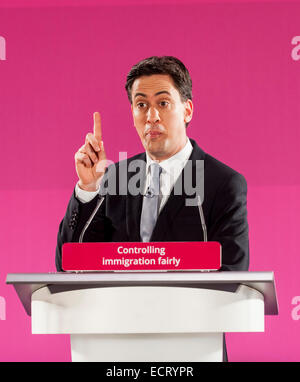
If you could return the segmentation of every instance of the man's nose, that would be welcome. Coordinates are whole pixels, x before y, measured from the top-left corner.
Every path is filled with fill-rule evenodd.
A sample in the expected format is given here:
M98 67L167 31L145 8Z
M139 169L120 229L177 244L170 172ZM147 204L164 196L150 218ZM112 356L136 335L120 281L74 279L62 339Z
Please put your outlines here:
M154 107L150 107L148 110L147 115L147 122L152 124L157 122L160 121L160 118L158 110Z

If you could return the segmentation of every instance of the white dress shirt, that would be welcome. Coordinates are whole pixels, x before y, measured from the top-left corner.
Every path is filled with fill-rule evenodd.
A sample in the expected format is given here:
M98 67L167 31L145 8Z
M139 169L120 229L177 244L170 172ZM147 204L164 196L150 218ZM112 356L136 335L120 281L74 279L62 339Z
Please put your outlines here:
M189 139L187 137L187 142L184 148L171 157L163 161L159 162L159 164L162 168L162 172L160 176L160 193L161 197L159 210L160 212L167 200L175 183L186 164L190 156L193 149ZM95 191L87 191L83 190L79 187L77 182L75 189L75 195L82 203L86 203L90 201L98 194L99 190ZM149 172L150 165L153 161L150 157L146 151L146 178L144 194L150 182L150 170Z

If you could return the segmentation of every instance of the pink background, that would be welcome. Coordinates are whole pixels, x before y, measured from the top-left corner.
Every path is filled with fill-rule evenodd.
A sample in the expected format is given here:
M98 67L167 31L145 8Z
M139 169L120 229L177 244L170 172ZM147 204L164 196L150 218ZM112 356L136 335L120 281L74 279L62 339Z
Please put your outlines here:
M69 1L44 2L41 8L38 1L23 2L0 2L0 35L5 37L7 46L7 61L0 61L0 113L1 171L0 184L1 222L0 295L6 299L6 320L0 320L0 361L70 361L69 336L32 335L30 322L12 286L5 285L6 273L55 271L54 258L58 225L63 216L75 183L74 154L83 143L85 135L92 129L92 112L99 110L102 115L104 142L110 159L117 160L119 151L127 151L129 156L143 150L132 123L129 105L124 88L126 75L132 65L141 59L153 55L175 55L185 63L192 75L195 113L187 132L206 151L245 175L248 182L248 203L250 234L250 271L274 270L280 311L279 316L267 316L265 333L227 334L229 361L300 361L300 322L292 319L292 298L300 294L298 239L299 233L300 199L299 143L300 133L300 61L291 60L292 38L300 34L300 2L256 2L152 1L139 2L129 1L100 2L96 1L75 1L73 7Z

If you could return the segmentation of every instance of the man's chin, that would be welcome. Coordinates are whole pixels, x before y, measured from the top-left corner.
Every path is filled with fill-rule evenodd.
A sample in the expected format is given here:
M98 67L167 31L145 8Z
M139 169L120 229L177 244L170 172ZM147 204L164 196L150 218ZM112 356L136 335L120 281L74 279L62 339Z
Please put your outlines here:
M156 158L163 157L166 155L165 145L164 142L155 142L151 141L146 145L146 149L147 151L150 155L151 156Z

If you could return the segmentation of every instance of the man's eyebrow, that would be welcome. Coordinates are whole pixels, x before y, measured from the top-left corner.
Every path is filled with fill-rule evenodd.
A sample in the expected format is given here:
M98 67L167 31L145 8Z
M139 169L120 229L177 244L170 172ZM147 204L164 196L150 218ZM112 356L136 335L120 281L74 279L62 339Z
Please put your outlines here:
M167 94L171 96L171 93L165 90L158 92L154 95L156 96L162 94Z
M160 91L156 93L155 92L155 96L157 96L161 94L167 94L171 96L170 92L169 92L165 90L161 91ZM138 92L138 93L135 94L134 98L139 97L137 96L141 96L147 98L146 94Z

